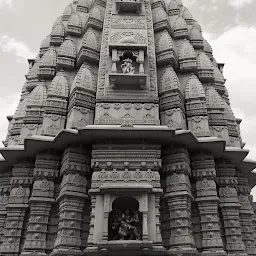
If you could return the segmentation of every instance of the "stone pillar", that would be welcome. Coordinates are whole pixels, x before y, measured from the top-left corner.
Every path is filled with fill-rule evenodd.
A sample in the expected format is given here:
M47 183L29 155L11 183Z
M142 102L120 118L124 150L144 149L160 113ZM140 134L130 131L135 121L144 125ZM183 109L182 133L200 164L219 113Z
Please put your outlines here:
M30 200L30 216L28 226L27 234L24 246L24 250L21 256L29 255L46 256L47 242L47 236L49 221L49 217L52 204L55 201L54 196L54 179L58 174L58 168L60 164L60 157L52 152L47 152L42 154L38 154L36 158L34 173L34 181L32 193Z
M6 207L8 204L9 197L10 193L10 177L8 177L10 175L11 171L11 169L9 173L7 173L8 176L6 177L2 177L0 180L0 245L2 244L3 240L4 231L6 219L7 217L7 211ZM5 176L4 174L1 175Z
M198 206L200 218L202 237L202 247L203 251L201 255L206 255L217 256L226 255L223 244L220 231L220 226L218 212L218 207L219 199L217 193L216 183L215 181L216 177L216 173L214 160L213 155L202 152L198 152L192 156L192 169L193 175L196 180L196 198L195 200Z
M248 180L247 178L242 176L243 175L238 175L238 185L237 192L238 190L239 201L241 205L240 212L240 221L242 229L242 233L243 241L245 245L248 255L256 255L255 240L254 235L253 218L254 212L250 199L250 188L248 184Z
M242 256L247 255L242 237L241 227L240 222L240 218L239 214L241 205L240 205L239 201L236 186L237 188L237 183L236 170L234 166L224 161L220 160L221 161L217 161L216 167L217 169L219 190L220 204L221 211L223 218L225 234L226 246L226 250L229 256L238 255Z
M82 220L83 218L82 223L81 238L82 240L82 249L85 249L87 247L88 241L89 232L90 216L91 207L91 203L88 199L88 201L86 201L84 206Z
M160 217L161 229L162 243L165 248L168 248L170 236L170 231L169 233L170 227L170 223L169 219L170 214L168 208L167 200L163 197L161 198L160 207Z
M0 247L0 251L1 255L10 256L17 256L20 254L21 246L21 239L24 221L25 215L27 210L29 206L30 186L32 182L33 166L30 162L24 162L14 165L12 170L11 185L11 190L8 204L6 207L7 211L7 215L4 235L2 244Z
M66 255L70 256L75 255L82 255L81 246L82 215L85 202L88 198L87 191L87 177L90 173L90 163L89 152L81 147L71 148L66 149L63 156L60 174L63 177L61 185L60 193L57 199L59 203L59 223L57 237L55 242L54 249L51 255L56 255L61 256Z
M156 195L155 198L155 208L156 224L156 241L158 244L162 244L162 240L160 228L160 195Z
M256 242L256 203L254 202L253 201L252 205L254 212L253 218L252 219L253 227L254 233L253 231L253 236ZM256 243L255 241L255 245L256 247Z
M168 250L169 255L176 255L180 254L185 255L196 255L197 251L195 247L195 243L191 228L192 225L191 220L191 202L193 199L191 193L191 186L189 177L191 173L189 157L187 150L181 146L176 146L172 148L168 148L163 151L163 170L166 174L166 191L164 196L167 200L168 205L170 214L170 229L169 252Z
M90 222L90 226L88 240L88 245L92 246L94 242L94 232L95 220L95 216L96 200L96 195L92 195L91 198L91 205Z

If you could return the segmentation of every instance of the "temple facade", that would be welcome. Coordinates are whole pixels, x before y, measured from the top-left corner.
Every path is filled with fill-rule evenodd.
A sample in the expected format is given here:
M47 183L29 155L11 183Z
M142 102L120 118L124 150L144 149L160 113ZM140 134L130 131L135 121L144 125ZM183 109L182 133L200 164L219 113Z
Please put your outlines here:
M256 255L256 207L249 192L256 183L256 175L252 172L256 167L256 162L245 159L248 154L240 135L240 124L242 120L235 117L232 111L223 73L224 64L216 62L210 44L203 38L201 28L180 0L89 0L74 0L65 9L63 15L56 20L50 33L42 42L36 59L29 59L29 69L15 115L8 117L9 123L8 133L0 152L4 158L0 160L0 256L138 256L142 255L199 256L245 256Z

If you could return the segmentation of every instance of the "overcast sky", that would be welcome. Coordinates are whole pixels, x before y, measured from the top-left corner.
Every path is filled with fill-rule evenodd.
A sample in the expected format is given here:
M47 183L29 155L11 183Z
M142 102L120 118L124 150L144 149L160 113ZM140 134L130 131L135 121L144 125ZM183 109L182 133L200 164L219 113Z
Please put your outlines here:
M184 5L189 8L195 20L202 26L204 37L212 44L214 55L218 62L225 62L224 75L227 80L226 85L229 92L232 107L236 116L243 119L241 127L243 138L247 148L251 150L249 158L256 160L256 75L256 20L255 16L256 10L256 0L183 0ZM39 49L40 43L50 32L54 22L72 0L0 0L0 84L1 88L0 101L0 141L5 139L7 124L6 116L14 113L19 99L21 89L25 80L24 76L28 70L27 58L31 58L35 56Z

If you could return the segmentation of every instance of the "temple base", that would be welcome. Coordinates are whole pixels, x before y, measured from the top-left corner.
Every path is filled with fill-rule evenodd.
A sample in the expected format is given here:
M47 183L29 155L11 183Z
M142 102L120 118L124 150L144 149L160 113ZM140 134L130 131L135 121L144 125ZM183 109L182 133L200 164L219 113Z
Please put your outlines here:
M168 250L167 255L174 256L180 255L185 256L196 256L200 255L198 251L197 252L196 248L190 247L185 247L183 248L172 248Z
M101 243L97 246L90 246L86 248L84 252L86 256L97 256L101 255L114 256L128 256L132 255L135 256L150 255L155 256L166 255L166 249L162 246L154 245L152 242L148 241L123 241L119 240L121 241L115 241L103 242Z
M227 256L227 253L225 251L221 250L213 250L209 251L203 251L201 254L201 256Z
M85 253L79 250L65 249L55 249L57 250L53 250L53 252L49 255L52 256L83 256L84 254Z

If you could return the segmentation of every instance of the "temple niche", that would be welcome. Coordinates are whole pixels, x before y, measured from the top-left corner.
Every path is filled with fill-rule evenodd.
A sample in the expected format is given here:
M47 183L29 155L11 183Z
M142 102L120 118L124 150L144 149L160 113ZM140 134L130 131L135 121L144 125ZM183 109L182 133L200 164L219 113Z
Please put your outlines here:
M109 234L108 241L117 240L142 240L142 215L139 211L139 204L137 200L131 197L119 197L113 202L112 206L112 210L109 216Z
M110 45L111 51L112 63L111 72L109 76L110 82L110 86L115 89L124 90L130 90L145 89L146 86L147 76L145 72L145 60L147 49L146 45L138 45L136 39L130 36L122 38L117 44Z
M255 162L245 158L248 154L241 136L240 127L242 120L235 116L226 86L224 64L214 59L214 50L204 38L201 27L180 0L72 0L42 42L37 57L29 60L29 68L16 112L8 117L9 125L4 147L0 149L0 256L209 256L256 256L256 205L249 194L256 183Z

